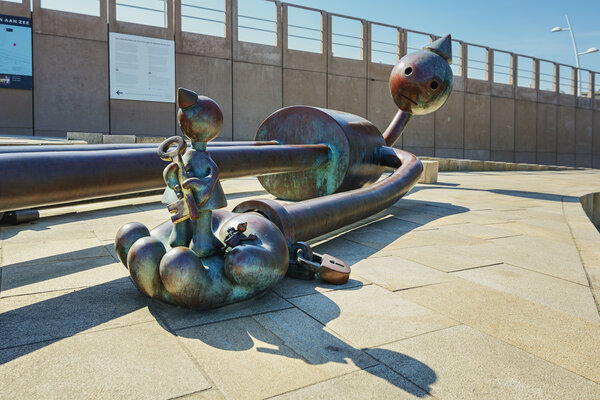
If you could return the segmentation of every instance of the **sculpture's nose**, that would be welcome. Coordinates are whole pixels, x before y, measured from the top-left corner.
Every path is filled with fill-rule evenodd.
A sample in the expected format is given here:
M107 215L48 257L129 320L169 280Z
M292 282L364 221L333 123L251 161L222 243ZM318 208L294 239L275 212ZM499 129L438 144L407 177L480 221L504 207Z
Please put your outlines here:
M184 109L194 105L198 100L198 95L194 92L190 90L183 88L179 88L177 95L177 103L178 107Z

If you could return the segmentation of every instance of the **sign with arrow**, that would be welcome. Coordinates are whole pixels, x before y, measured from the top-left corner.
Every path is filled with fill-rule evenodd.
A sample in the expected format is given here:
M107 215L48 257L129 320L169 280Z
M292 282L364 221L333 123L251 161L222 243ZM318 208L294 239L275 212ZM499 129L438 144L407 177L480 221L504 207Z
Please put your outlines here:
M110 87L111 99L175 103L175 50L174 41L110 32L109 37L110 71Z

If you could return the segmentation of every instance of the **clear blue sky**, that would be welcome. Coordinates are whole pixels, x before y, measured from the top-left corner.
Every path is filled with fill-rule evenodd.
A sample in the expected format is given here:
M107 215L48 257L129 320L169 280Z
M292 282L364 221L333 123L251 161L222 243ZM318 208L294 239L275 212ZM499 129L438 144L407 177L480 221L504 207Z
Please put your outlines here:
M600 49L600 0L509 0L497 1L475 0L453 1L429 0L424 1L378 0L286 0L291 4L297 4L374 21L439 35L452 34L453 38L490 47L550 60L570 65L576 65L570 36L568 32L551 33L551 29L556 26L566 27L565 14L569 15L574 30L579 51L582 52L593 46ZM600 72L600 52L580 56L581 67Z

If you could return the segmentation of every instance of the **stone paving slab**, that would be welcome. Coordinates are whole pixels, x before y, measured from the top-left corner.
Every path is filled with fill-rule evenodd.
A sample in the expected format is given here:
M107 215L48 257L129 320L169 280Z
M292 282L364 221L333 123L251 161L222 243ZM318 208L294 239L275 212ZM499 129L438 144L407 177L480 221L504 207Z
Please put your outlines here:
M378 286L369 285L355 290L334 291L289 299L293 304L350 342L359 347L370 347L429 332L457 324L456 321L408 301L403 300L392 293Z
M394 370L437 398L472 399L538 399L542 400L555 399L576 399L587 400L600 397L600 385L559 367L467 326L461 325L378 347L367 352L372 355ZM432 372L422 373L425 364ZM405 355L399 358L393 353ZM419 360L420 365L414 360Z
M589 286L576 284L571 282L506 264L500 264L491 266L457 272L453 275L508 293L518 296L531 301L566 313L591 322L599 323L600 319L594 300L590 295Z
M281 395L273 398L279 400L314 399L325 399L338 400L354 399L358 400L371 398L388 399L412 399L416 398L433 399L427 393L404 378L383 365L377 365L377 366L369 368L316 384Z
M167 332L155 321L69 337L62 340L0 350L0 398L127 398L146 399L171 398L212 387L197 366L171 334Z
M352 273L354 277L362 277L390 291L394 291L444 282L453 279L450 275L409 260L394 256L375 257L371 257L360 261L352 266Z
M600 379L600 323L592 292L600 299L600 235L580 208L579 196L600 190L599 171L440 173L438 185L419 185L388 210L344 229L337 230L314 240L314 249L342 258L354 267L349 283L337 287L323 282L286 279L259 298L218 310L199 312L161 304L143 297L134 286L114 254L113 238L121 223L140 220L151 228L169 217L158 195L42 209L40 220L17 227L0 225L0 398L181 398L185 399L297 398L597 398ZM229 199L228 209L249 198L271 198L254 178L244 178L222 182Z
M588 322L564 313L491 288L463 280L457 280L449 282L395 293L403 299L417 303L434 310L541 358L556 364L596 382L600 381L600 347L597 342L600 337L600 324Z

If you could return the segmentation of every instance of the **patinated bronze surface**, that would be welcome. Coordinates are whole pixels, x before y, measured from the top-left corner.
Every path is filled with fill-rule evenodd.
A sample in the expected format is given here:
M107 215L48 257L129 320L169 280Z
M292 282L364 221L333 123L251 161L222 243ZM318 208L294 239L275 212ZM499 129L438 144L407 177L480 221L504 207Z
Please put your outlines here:
M115 242L116 251L140 291L161 301L199 309L213 308L252 297L272 286L285 275L306 279L318 278L337 284L347 282L351 267L334 256L315 254L307 241L370 216L392 205L414 186L422 171L422 165L414 155L391 147L399 138L412 116L433 112L444 104L452 88L451 42L448 36L431 43L420 52L404 56L393 69L390 79L390 91L399 111L383 134L369 121L349 113L306 106L293 106L276 111L259 126L254 142L208 143L222 130L222 111L213 100L186 89L178 90L178 122L189 142L178 136L168 139L157 149L151 145L135 146L122 145L78 147L13 148L0 151L0 164L3 174L0 184L0 212L159 189L167 186L163 200L172 215L171 219L152 230L138 223L127 224L118 231ZM227 203L219 180L245 176L257 176L265 189L277 198L298 201L285 205L272 200L252 200L241 203L231 212L221 210ZM378 181L385 168L396 169L391 176Z
M335 284L344 284L350 276L350 266L333 256L315 254L307 241L370 216L392 205L414 186L422 173L422 165L414 155L391 147L399 137L413 114L421 115L437 110L448 98L452 85L450 36L429 44L422 52L404 56L395 67L390 78L390 91L400 111L382 135L371 122L352 114L306 106L287 107L272 114L259 126L255 139L259 146L207 147L207 142L217 135L222 125L222 114L216 102L185 89L178 89L178 119L182 131L192 142L189 150L181 137L168 139L159 148L160 157L170 161L163 174L167 189L163 198L172 214L172 218L151 231L141 224L133 223L123 226L117 234L115 245L118 256L126 266L139 290L153 298L187 307L203 309L217 307L251 297L267 289L287 274L294 278L312 279L316 277ZM285 205L272 200L252 200L241 203L231 212L218 210L227 204L218 179L243 175L257 175L264 188L278 198L299 201ZM395 169L391 176L378 182L385 167Z

